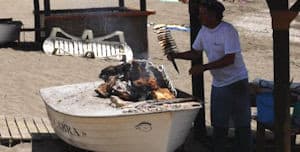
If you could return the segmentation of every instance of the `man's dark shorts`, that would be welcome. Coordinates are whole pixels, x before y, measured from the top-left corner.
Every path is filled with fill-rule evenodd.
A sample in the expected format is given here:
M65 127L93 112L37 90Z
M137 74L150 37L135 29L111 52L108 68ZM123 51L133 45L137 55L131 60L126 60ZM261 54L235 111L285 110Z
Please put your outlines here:
M250 97L249 90L248 79L244 79L239 81L238 81L231 84L227 86L221 87L216 87L212 86L211 97L211 117L212 125L216 127L229 127L229 119L232 119L234 123L234 127L249 127L250 125L251 116L250 105Z

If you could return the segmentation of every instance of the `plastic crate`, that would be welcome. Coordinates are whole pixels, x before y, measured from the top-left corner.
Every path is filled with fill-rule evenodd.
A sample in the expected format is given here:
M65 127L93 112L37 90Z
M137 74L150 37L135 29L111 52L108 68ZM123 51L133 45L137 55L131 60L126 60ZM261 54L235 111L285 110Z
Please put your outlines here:
M257 118L259 122L264 123L273 123L274 121L274 100L272 92L262 92L264 93L259 93L256 95L257 113Z

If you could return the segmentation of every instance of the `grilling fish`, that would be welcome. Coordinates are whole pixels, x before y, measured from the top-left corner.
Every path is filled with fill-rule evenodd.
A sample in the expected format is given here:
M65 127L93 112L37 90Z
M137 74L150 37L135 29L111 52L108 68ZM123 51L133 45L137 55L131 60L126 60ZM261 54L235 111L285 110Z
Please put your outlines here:
M164 51L165 56L166 55L172 53L178 52L177 47L175 41L172 37L171 33L169 29L167 29L166 25L156 25L154 28L154 29L158 36L157 36L159 43ZM174 59L171 60L171 61L174 67L179 74L179 70L176 63Z

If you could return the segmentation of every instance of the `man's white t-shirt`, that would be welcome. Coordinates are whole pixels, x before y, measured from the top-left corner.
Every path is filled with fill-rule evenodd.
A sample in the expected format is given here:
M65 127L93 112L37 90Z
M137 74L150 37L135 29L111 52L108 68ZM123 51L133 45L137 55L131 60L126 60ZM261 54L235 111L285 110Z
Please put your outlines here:
M248 73L242 57L240 45L238 32L232 25L228 23L223 21L218 26L213 29L211 29L205 26L202 26L192 46L194 50L200 51L204 50L209 61L212 62L220 59L226 55L224 54L230 54L235 53L235 59L234 64L221 68L210 70L213 77L213 86L217 87L221 87L229 85L237 81L248 78Z

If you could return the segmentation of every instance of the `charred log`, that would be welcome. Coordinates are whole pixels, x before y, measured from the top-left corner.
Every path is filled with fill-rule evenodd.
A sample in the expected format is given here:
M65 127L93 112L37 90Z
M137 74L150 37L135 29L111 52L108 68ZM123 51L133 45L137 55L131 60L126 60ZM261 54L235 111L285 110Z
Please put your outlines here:
M100 97L104 97L105 98L110 97L110 94L111 96L113 86L116 84L117 78L116 76L111 76L108 78L107 79L106 83L104 83L100 84L98 88L94 91L99 94Z
M108 80L108 78L112 76L116 76L118 78L122 80L126 79L127 74L131 66L132 65L128 63L124 63L119 65L113 66L109 66L103 69L99 75L99 78L103 79L106 83Z

